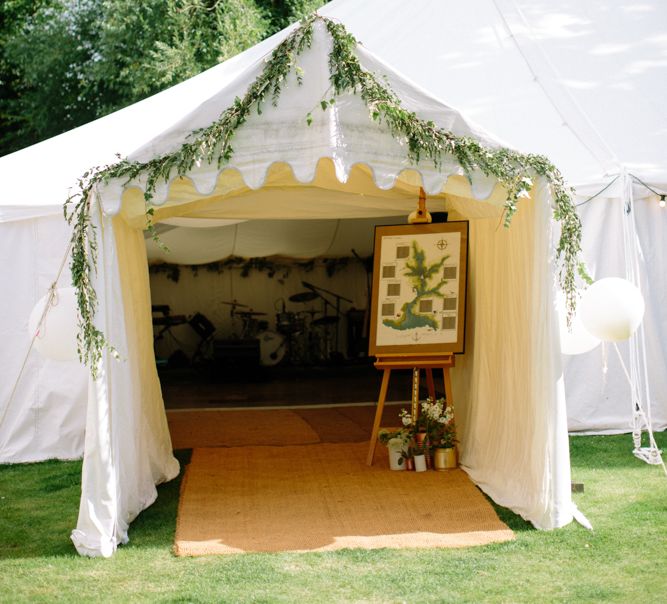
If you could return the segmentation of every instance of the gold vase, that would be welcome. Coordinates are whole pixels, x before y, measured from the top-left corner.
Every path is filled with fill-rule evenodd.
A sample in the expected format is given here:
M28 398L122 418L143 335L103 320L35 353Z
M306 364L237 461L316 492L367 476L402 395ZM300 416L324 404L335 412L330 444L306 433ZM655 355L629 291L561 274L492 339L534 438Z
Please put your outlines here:
M456 468L457 466L457 454L455 446L450 448L436 448L434 455L434 470L443 471Z

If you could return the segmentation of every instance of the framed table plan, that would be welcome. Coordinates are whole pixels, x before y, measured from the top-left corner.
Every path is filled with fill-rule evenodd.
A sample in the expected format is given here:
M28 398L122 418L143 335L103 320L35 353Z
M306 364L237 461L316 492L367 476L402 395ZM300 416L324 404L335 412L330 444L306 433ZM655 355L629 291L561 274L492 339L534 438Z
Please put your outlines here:
M379 356L390 354L411 354L464 353L467 274L468 221L438 223L379 226L375 228L374 259L369 354Z

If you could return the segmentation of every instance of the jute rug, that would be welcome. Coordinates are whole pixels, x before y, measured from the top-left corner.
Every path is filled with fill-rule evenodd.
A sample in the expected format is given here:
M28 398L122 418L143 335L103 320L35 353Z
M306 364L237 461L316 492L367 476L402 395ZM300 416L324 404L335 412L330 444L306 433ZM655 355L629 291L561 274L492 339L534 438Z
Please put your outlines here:
M388 469L385 447L378 447L375 465L366 467L367 442L274 447L264 446L195 449L182 485L176 532L175 553L181 556L250 552L307 551L325 551L343 548L462 547L510 540L515 537L463 471L393 472Z
M248 409L240 410L217 410L193 410L167 411L167 418L174 449L201 447L263 445L303 444L320 442L318 435L305 420L291 410L285 409L261 410Z

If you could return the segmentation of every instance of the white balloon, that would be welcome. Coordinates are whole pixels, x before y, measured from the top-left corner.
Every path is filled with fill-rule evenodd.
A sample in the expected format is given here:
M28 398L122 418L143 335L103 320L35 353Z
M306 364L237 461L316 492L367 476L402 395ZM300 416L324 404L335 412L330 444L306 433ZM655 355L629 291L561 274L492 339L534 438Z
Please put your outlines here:
M613 277L601 279L592 284L585 292L580 302L580 315L585 328L593 335L605 341L620 341L628 339L639 326L643 318L645 307L644 299L639 289L627 280Z
M586 330L581 320L578 307L576 313L571 323L571 328L567 324L567 313L565 301L565 295L559 291L557 297L557 307L559 322L561 349L562 354L569 355L576 355L585 353L590 351L599 345L601 341Z
M56 290L55 298L47 313L34 342L34 346L45 358L61 361L72 361L78 359L76 335L78 328L76 294L74 288L62 288ZM34 335L38 328L39 323L49 298L49 293L39 300L31 312L28 322L30 337Z

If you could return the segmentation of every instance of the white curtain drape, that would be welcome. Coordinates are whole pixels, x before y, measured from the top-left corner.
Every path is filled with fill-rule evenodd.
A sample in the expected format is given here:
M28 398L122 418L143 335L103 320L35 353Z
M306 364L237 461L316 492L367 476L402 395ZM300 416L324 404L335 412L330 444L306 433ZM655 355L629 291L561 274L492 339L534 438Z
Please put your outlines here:
M98 377L90 380L89 389L81 500L77 527L72 533L72 539L79 554L94 556L110 556L119 544L127 542L128 524L157 498L156 484L173 478L178 474L179 466L173 455L153 354L150 297L145 249L141 232L128 227L121 217L102 216L99 205L94 201L93 222L97 230L99 256L95 284L99 302L96 323L116 349L121 359L116 359L106 350L98 367Z
M457 357L452 376L455 409L462 454L461 463L476 484L498 503L511 509L541 529L557 528L572 521L569 452L556 311L550 198L543 182L535 186L534 201L523 200L509 230L503 228L498 217L470 221L470 235L466 353Z

